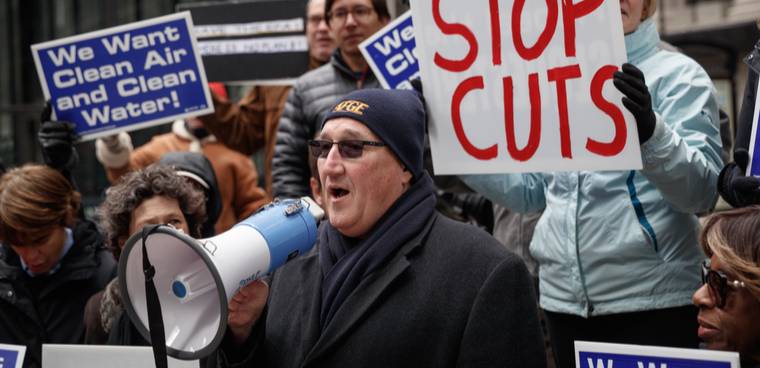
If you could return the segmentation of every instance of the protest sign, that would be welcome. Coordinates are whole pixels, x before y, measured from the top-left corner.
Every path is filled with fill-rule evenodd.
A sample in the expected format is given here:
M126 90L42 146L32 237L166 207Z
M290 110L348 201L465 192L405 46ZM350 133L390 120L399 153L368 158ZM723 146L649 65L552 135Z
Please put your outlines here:
M26 346L4 344L0 344L0 368L21 368L23 364L24 360Z
M411 11L407 11L392 22L361 43L359 47L365 59L382 86L387 89L412 89L411 80L419 77L419 67L413 28Z
M476 3L452 0L433 0L411 2L422 81L432 123L429 128L435 174L461 174L590 170L626 170L642 168L636 127L633 117L621 104L622 95L612 84L613 73L627 60L619 2L615 0L586 0L576 3L558 0L535 1L517 0L481 0Z
M735 352L728 352L690 349L637 345L618 344L575 341L575 352L576 368L740 368L739 354Z
M309 62L308 44L305 34L305 2L301 0L277 0L228 3L183 3L178 5L178 9L190 10L195 26L195 33L209 80L223 82L246 81L276 81L280 83L291 82L307 71Z
M756 98L752 120L752 128L749 149L749 154L750 160L747 166L746 175L749 176L760 176L760 157L755 157L760 154L760 140L758 136L758 130L760 127L760 82L759 80Z
M123 131L139 129L171 121L175 119L212 113L213 107L203 66L192 36L192 22L189 11L33 45L32 50L44 94L51 102L55 120L75 122L77 132L86 140Z

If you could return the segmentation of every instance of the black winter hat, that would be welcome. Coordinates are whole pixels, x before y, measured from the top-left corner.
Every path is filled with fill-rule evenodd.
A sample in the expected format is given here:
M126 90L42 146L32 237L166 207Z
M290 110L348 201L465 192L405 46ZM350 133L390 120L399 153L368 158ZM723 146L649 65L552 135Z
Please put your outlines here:
M320 129L330 120L341 117L346 117L363 123L391 149L405 167L413 175L414 181L423 173L423 157L426 115L423 103L416 92L405 90L361 89L350 93L343 97L330 111L325 117L322 123Z
M207 197L206 204L207 219L201 228L201 235L205 238L215 235L215 225L220 215L222 207L222 202L216 175L210 162L204 155L194 152L182 151L184 152L169 152L163 155L159 161L162 164L172 166L179 175L185 176L190 178L205 188Z

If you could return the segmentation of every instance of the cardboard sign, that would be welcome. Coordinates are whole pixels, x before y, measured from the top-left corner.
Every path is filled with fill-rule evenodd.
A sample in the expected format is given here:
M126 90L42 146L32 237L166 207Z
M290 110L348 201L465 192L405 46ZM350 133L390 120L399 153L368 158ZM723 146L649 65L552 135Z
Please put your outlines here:
M195 33L209 80L223 82L257 81L278 81L282 83L292 82L307 71L309 62L308 43L305 34L305 3L301 0L277 0L228 3L183 3L178 5L178 9L190 11L195 25Z
M0 344L0 368L21 368L23 364L24 360L25 353L26 347L24 346L4 344Z
M739 353L716 351L635 345L602 343L575 341L575 352L576 368L740 368Z
M55 120L75 122L77 132L86 140L123 131L134 130L172 121L179 118L213 113L213 108L204 70L192 33L192 22L189 11L33 45L32 50L45 97L51 100Z
M750 160L747 166L746 176L760 176L760 157L755 156L760 154L760 140L758 140L758 130L760 127L760 82L758 82L758 87L754 109L752 125L752 130L749 148L749 154Z
M411 11L407 11L392 22L364 41L359 46L364 57L381 85L387 89L414 89L410 83L412 79L419 78L419 65L416 53L416 42L414 36Z
M635 121L621 103L622 94L612 84L613 73L627 60L619 2L615 0L560 1L495 0L471 2L452 0L432 0L411 2L423 85L432 123L429 128L435 174L471 174L486 173L640 169L642 165Z

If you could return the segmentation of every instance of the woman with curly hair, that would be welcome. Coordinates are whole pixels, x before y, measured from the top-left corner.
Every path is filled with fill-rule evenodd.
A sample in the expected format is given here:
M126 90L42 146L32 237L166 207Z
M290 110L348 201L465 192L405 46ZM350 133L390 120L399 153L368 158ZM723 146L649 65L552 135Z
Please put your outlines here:
M82 310L89 298L104 287L116 275L116 265L108 249L104 247L102 237L93 223L76 217L80 202L80 195L60 172L43 165L27 165L8 171L0 180L0 276L0 342L27 346L23 367L41 367L41 345L45 343L62 344L82 343L85 335Z
M751 206L719 213L707 218L700 240L702 247L709 260L704 262L702 268L703 286L694 293L692 300L699 309L698 321L699 325L698 335L705 343L707 349L736 351L740 353L743 367L760 367L760 206Z
M121 250L129 236L149 224L168 224L195 238L200 237L201 225L206 221L206 209L204 195L202 191L191 185L170 166L154 164L142 170L129 173L118 184L106 190L106 198L99 208L100 224L106 238L106 242L118 261ZM103 291L95 295L89 300L85 311L86 333L86 342L94 344L135 345L148 345L124 312L117 279L113 279Z

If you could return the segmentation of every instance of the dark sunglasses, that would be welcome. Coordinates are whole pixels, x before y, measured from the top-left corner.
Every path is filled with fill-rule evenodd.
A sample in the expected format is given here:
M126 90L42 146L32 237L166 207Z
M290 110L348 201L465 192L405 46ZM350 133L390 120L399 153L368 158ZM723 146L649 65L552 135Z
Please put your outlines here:
M310 140L308 142L312 154L318 158L326 158L334 144L337 144L340 155L344 158L358 158L361 156L365 146L381 147L387 145L381 142L360 140L327 141L329 140Z
M744 282L736 280L729 281L725 274L719 271L711 270L710 265L708 261L704 261L702 264L702 283L708 285L708 289L717 307L722 309L725 306L729 287L736 288L741 288L745 287Z

